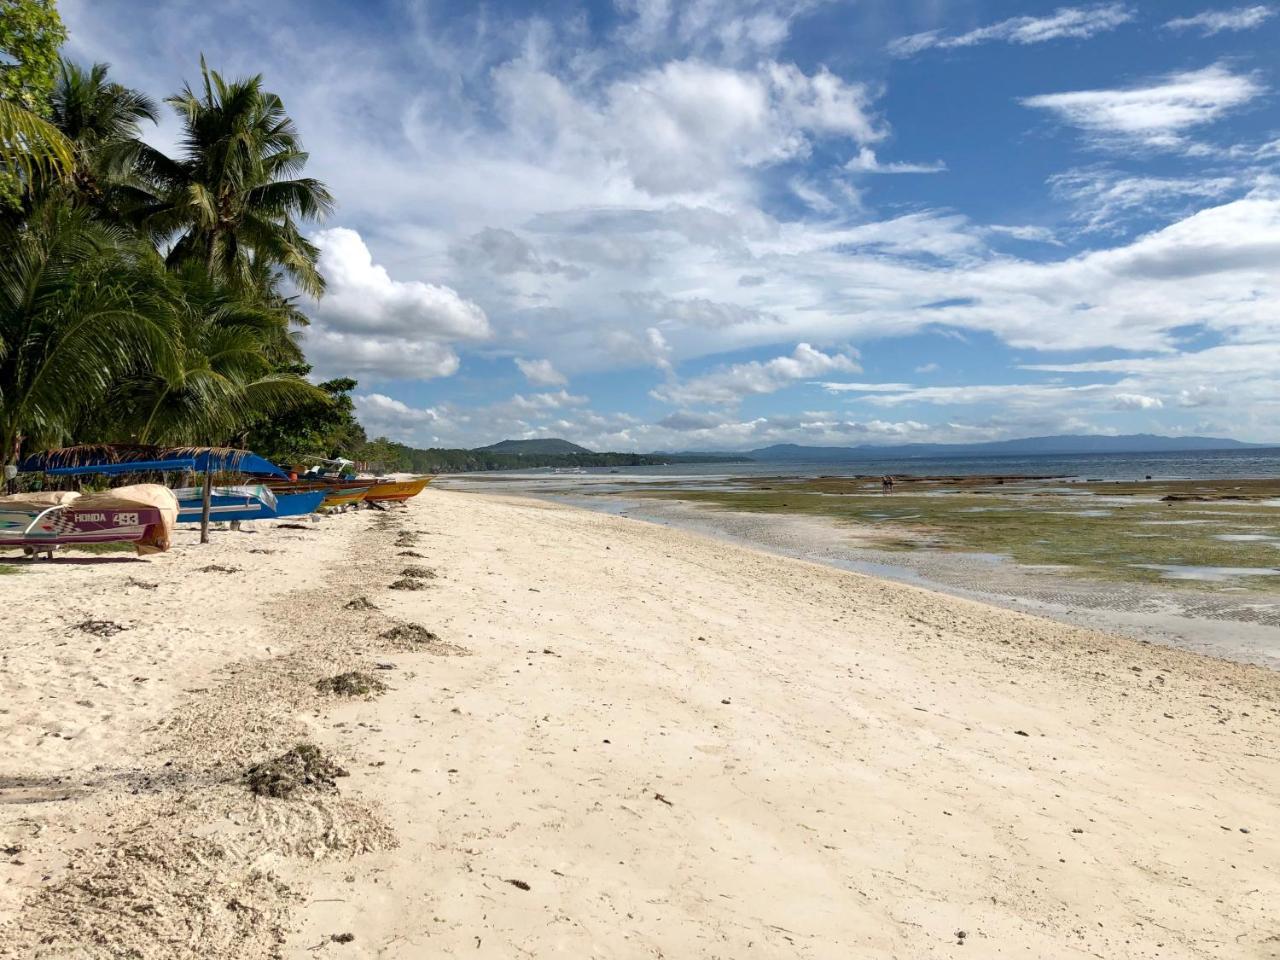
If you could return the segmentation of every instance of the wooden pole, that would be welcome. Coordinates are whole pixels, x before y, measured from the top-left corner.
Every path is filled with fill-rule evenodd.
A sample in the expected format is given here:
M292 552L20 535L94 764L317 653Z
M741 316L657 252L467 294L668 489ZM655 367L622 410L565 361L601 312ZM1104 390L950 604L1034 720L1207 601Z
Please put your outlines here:
M206 545L209 541L209 524L211 508L211 462L207 467L204 479L202 498L201 523L201 533L200 542Z

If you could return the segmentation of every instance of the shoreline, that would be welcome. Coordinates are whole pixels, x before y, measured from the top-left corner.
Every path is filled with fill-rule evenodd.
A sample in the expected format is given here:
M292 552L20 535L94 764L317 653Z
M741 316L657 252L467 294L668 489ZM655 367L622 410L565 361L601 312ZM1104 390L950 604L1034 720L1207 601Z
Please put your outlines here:
M632 497L621 491L604 494L521 489L511 491L460 475L447 477L439 488L531 498L659 524L790 557L923 588L1088 629L1110 631L1206 655L1280 670L1280 603L1259 592L1241 597L1214 595L1196 589L1120 583L1057 575L1052 569L1022 566L1002 556L959 551L897 551L877 549L865 531L835 520L797 514L748 513L684 500Z
M984 953L1128 957L1220 957L1269 955L1267 903L1279 897L1280 766L1270 754L1280 716L1280 678L1271 672L1085 630L649 524L530 500L429 489L404 512L334 516L307 533L266 528L138 565L45 568L4 582L34 602L57 582L65 604L4 657L6 742L32 722L65 723L70 741L23 740L4 772L3 837L22 832L24 873L5 873L0 956L54 933L63 947L88 931L70 920L89 916L143 957L204 956L189 944L197 927L230 956L362 955L572 953L616 956L943 955L961 938ZM275 801L250 797L238 774L304 737L347 767L338 790ZM371 701L317 696L318 677L386 662L387 693ZM121 669L151 655L165 667L144 683L83 666L114 640ZM83 647L67 629L81 613L136 619L130 629ZM96 683L102 714L91 733L70 726L77 686ZM407 563L434 571L423 590L387 590ZM382 637L394 623L417 624L439 636L416 644ZM14 798L12 780L38 774L56 796ZM251 546L274 554L242 556L237 573L197 574ZM118 590L133 566L168 588ZM125 891L75 883L96 872L131 880ZM183 641L204 624L203 654L193 658ZM192 886L213 893L208 909L182 897ZM377 610L347 609L365 596Z

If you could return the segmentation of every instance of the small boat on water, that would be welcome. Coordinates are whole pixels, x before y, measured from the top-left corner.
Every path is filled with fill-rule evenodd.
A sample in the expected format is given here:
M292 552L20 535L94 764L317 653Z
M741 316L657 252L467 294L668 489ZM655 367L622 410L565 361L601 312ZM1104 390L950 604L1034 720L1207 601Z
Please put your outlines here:
M45 491L0 497L0 547L19 547L30 558L42 553L51 558L54 551L62 547L92 544L131 543L138 554L168 551L172 528L177 518L177 501L172 492L159 484L140 484L84 495L71 491Z

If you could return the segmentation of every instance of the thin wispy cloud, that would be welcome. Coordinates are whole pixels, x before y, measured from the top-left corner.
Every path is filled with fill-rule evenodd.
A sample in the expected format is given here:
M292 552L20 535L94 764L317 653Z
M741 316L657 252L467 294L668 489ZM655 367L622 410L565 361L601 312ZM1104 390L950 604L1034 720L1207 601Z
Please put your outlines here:
M823 382L820 386L829 393L836 394L848 392L870 393L881 392L901 392L915 389L914 385L905 383L891 383ZM925 367L918 367L916 372L931 372ZM931 365L933 369L937 369L936 365Z
M1241 179L1237 176L1187 177L1136 176L1123 174L1106 166L1074 169L1049 177L1049 184L1054 194L1072 203L1071 219L1087 232L1113 231L1134 218L1145 224L1154 215L1174 215L1186 212L1187 207L1198 202L1221 199L1236 191L1243 192Z
M1114 29L1134 19L1135 13L1124 3L1105 3L1088 6L1059 8L1049 15L1040 17L1030 16L1013 17L959 34L948 35L940 30L928 31L899 38L889 43L888 50L894 56L907 58L933 48L946 49L969 47L992 42L1004 42L1023 45L1035 44L1064 38L1085 39Z
M1006 236L1025 242L1040 243L1060 246L1061 242L1052 230L1046 227L1031 225L1005 225L993 224L986 228L988 233Z
M1078 128L1095 138L1164 148L1180 146L1187 131L1212 122L1264 93L1266 89L1254 75L1234 72L1223 64L1216 64L1203 69L1172 74L1141 85L1125 88L1084 90L1026 97L1020 101L1024 106L1049 112L1062 122Z
M1276 8L1268 5L1255 5L1224 10L1208 10L1193 16L1171 19L1163 25L1165 29L1176 31L1196 30L1205 36L1211 36L1222 32L1251 30L1259 26L1277 13Z
M947 168L945 162L940 160L924 163L896 162L883 162L879 160L874 150L869 147L863 147L858 154L845 165L845 169L855 173L886 174L931 174L945 172Z

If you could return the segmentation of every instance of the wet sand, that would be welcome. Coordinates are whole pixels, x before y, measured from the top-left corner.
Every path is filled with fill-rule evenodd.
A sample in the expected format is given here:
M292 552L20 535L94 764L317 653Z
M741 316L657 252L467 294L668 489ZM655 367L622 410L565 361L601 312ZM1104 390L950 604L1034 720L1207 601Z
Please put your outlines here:
M1099 581L1063 575L1056 569L1012 564L1000 556L946 551L901 552L877 549L873 539L861 539L848 529L817 518L712 510L680 501L618 501L617 512L641 520L672 525L749 546L911 584L1092 629L1105 630L1213 656L1280 670L1280 597L1248 591L1215 595L1187 588L1166 588L1156 585Z
M0 772L0 955L18 957L544 957L904 957L981 956L1265 958L1278 955L1272 905L1280 900L1279 674L1091 631L660 526L533 501L430 489L402 513L334 516L310 531L267 529L137 563L38 567L5 581L2 736L10 751ZM250 765L281 754L301 739L315 744L350 774L282 799L254 797L239 778ZM315 682L351 669L378 676L389 688L373 700L318 693ZM88 618L129 625L108 638L75 629ZM388 589L406 578L422 589Z
M626 485L602 494L589 491L614 486L600 476L588 477L591 483L576 490L571 477L512 478L462 475L442 479L442 489L528 493L557 502L671 526L784 555L907 583L1092 629L1101 629L1218 657L1280 669L1280 595L1265 584L1244 579L1223 589L1224 584L1188 581L1147 583L1095 578L1066 566L1017 564L1002 555L950 549L887 549L882 542L908 533L899 527L851 523L814 515L738 511L672 497L635 496ZM1095 496L1081 483L1071 499L1077 502ZM769 483L771 478L752 478L750 486ZM832 483L849 484L847 477ZM1275 481L1265 481L1268 492Z

